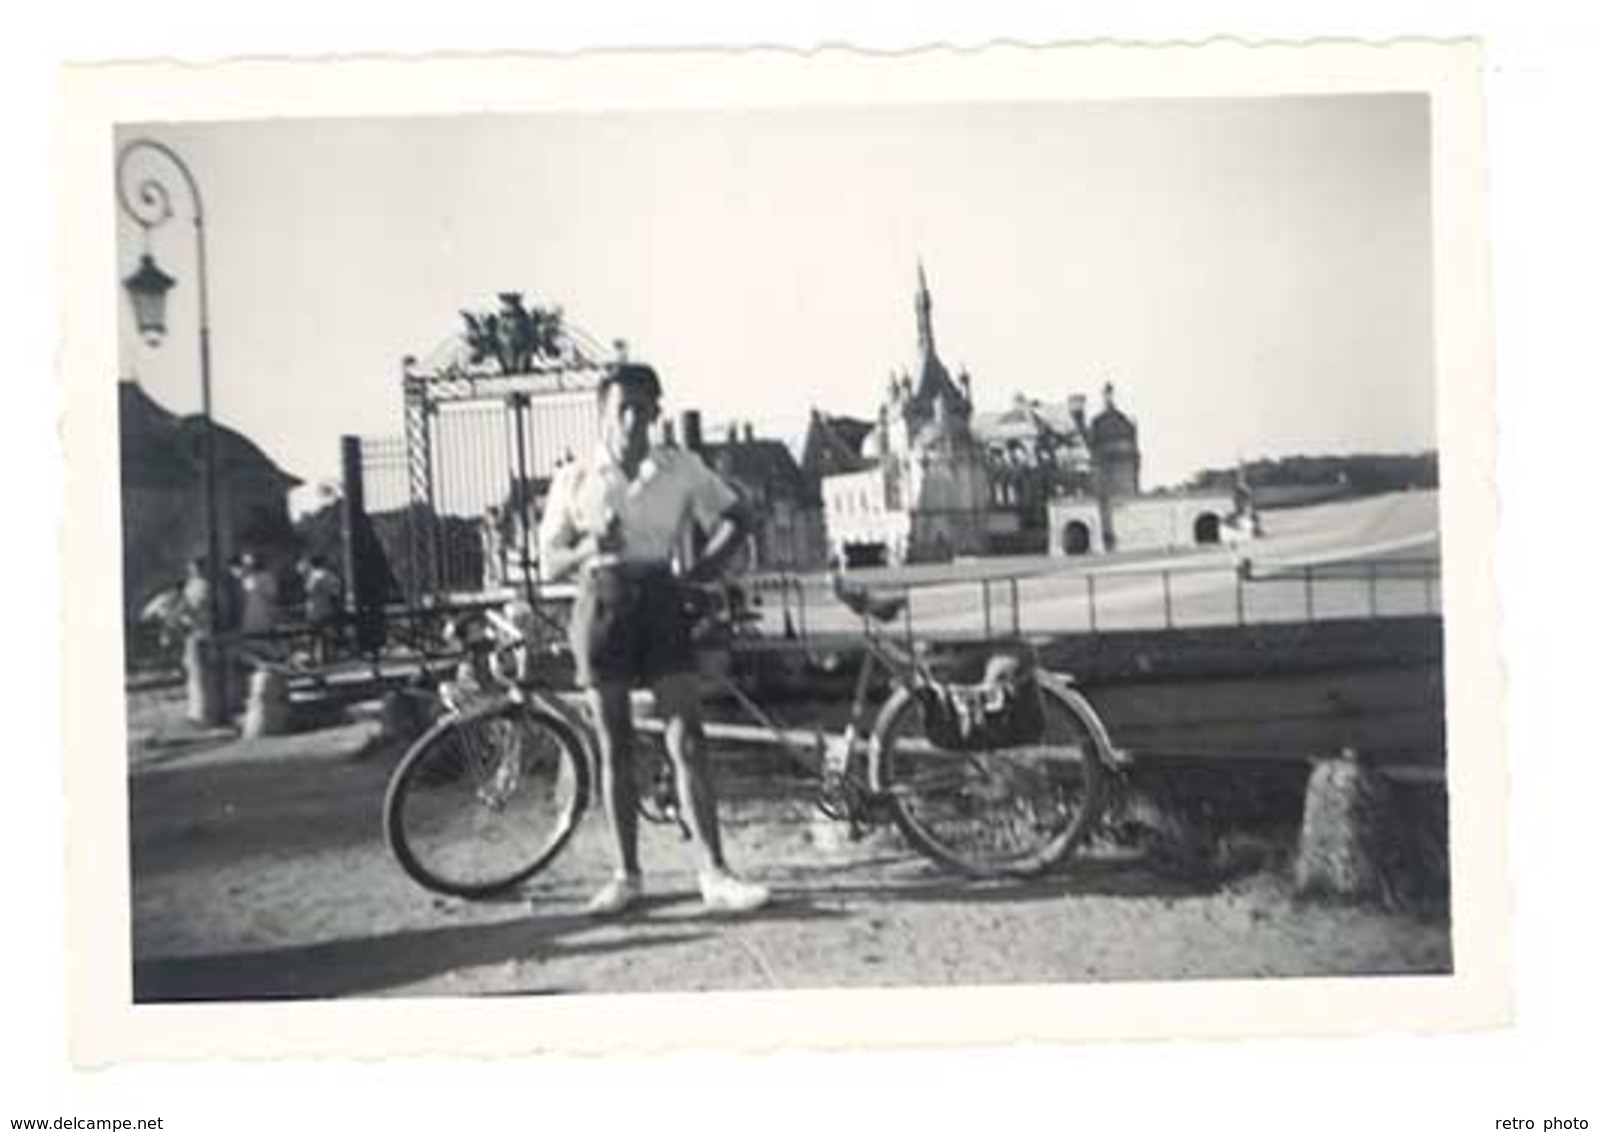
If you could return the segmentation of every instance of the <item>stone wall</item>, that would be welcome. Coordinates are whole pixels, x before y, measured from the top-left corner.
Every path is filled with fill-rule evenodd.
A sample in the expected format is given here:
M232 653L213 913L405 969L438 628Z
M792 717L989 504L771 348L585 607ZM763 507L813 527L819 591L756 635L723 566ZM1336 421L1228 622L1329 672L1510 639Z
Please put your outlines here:
M1228 491L1203 494L1156 496L1118 501L1114 506L1115 545L1117 550L1166 550L1192 547L1201 543L1196 533L1197 525L1206 517L1217 525L1218 541L1220 524L1233 510L1233 499Z
M1058 556L1081 554L1101 554L1106 549L1100 509L1097 502L1089 497L1051 501L1048 512L1049 534L1049 553Z

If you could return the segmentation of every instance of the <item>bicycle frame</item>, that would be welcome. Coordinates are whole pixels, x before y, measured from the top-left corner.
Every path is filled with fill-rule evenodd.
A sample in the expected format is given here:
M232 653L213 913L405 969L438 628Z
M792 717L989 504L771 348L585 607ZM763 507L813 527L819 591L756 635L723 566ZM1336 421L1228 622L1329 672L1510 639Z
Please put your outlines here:
M882 624L892 619L893 607L881 604L867 609L859 642L863 653L843 731L790 728L724 670L705 672L758 727L717 722L702 726L701 738L780 746L813 784L811 802L828 818L849 823L852 839L866 826L896 823L917 852L973 876L1032 875L1063 860L1104 812L1100 768L1115 772L1120 761L1097 714L1070 682L1031 664L1041 689L1049 685L1080 729L1080 755L1033 750L1019 763L988 759L985 746L903 733L899 725L928 685L942 685L936 658L890 639ZM385 832L403 867L427 888L472 896L528 878L557 854L584 811L597 758L595 733L581 696L555 692L531 676L515 632L467 640L457 681L439 689L448 713L409 750L392 780L385 801ZM405 803L436 750L451 759L458 727L470 726L474 717L513 718L522 710L513 705L527 705L561 750L560 759L577 759L575 789L534 856L513 863L500 879L461 880L417 859L408 833ZM673 773L674 761L646 746L634 758L640 816L655 822L681 822ZM517 762L485 762L477 784L477 804L497 812L518 786ZM959 800L957 812L917 805L929 792ZM906 773L901 753L911 760L934 755L933 773ZM1080 758L1085 770L1059 779L1056 760ZM881 706L871 702L885 672L894 686ZM640 732L662 734L667 721L644 719L635 724ZM975 842L965 831L970 820L979 831ZM463 750L477 751L476 739Z
M870 783L872 714L869 703L871 688L879 671L886 670L895 684L909 688L932 677L926 665L909 652L897 646L867 621L860 638L865 647L863 661L855 678L849 713L842 731L832 732L819 728L807 731L789 727L726 673L715 675L716 684L765 732L759 738L773 741L817 781L817 807L830 818L850 822L852 827L887 820L879 804L883 800Z
M883 671L897 687L913 688L936 680L928 664L865 616L859 640L864 647L863 661L855 679L847 718L842 731L788 726L724 670L708 675L717 689L727 694L757 727L723 723L702 724L701 738L778 746L817 783L816 806L831 819L850 822L852 827L887 820L881 804L885 797L874 789L871 770L876 753L872 749L873 713L869 700L875 678ZM499 678L509 694L521 697L556 712L589 742L591 759L595 757L592 726L586 709L567 696L551 692L525 673L509 678L500 673ZM643 812L648 819L664 823L674 820L669 773L654 798L640 790L641 809L653 804L657 812ZM507 640L492 647L494 655L507 658L523 643L508 622L488 610L488 619ZM663 734L665 724L658 720L643 719L634 724L639 733ZM653 770L644 762L665 756L640 752L641 772ZM727 647L730 652L738 651L736 632ZM499 666L491 662L486 667L492 672Z

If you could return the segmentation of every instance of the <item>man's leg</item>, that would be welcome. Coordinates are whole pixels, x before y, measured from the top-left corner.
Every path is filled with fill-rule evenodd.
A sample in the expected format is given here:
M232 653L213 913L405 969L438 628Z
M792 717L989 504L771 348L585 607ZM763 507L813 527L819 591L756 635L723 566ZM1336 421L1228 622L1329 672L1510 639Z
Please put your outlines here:
M673 762L683 806L683 815L700 849L702 860L699 882L703 899L711 910L730 912L751 911L767 903L770 895L766 887L741 880L729 873L724 860L716 804L716 795L704 746L697 673L667 675L654 685L658 709L666 722L666 746Z
M634 743L629 687L625 684L609 682L590 688L588 698L596 724L599 753L600 792L611 828L617 867L616 877L591 900L589 911L600 914L612 914L624 910L641 892L638 850L638 816L633 747Z
M721 844L714 786L704 754L697 674L673 674L662 678L655 685L657 708L665 723L665 743L673 764L685 821L701 852L703 870L724 870L725 866Z

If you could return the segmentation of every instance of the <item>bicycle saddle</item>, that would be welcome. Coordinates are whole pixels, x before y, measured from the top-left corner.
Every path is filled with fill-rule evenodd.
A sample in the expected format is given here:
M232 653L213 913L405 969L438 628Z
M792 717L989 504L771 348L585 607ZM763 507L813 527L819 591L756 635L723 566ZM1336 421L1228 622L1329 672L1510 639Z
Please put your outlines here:
M833 593L838 600L858 616L884 623L894 620L903 610L907 602L907 596L903 594L891 597L875 597L868 588L849 586L844 580L841 573L835 571L830 574Z

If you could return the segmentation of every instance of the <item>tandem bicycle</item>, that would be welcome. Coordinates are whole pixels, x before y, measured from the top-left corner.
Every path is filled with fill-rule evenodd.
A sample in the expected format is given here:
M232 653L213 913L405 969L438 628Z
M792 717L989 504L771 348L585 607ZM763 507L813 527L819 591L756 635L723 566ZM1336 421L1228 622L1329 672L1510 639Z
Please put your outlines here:
M705 723L705 741L757 742L783 750L804 779L816 809L857 833L892 822L915 850L942 866L972 877L1031 877L1059 866L1094 833L1106 810L1111 781L1125 762L1091 703L1066 676L1042 668L1033 646L997 647L984 656L981 680L953 683L927 651L894 639L886 628L902 613L905 600L847 584L835 573L833 595L860 618L863 655L843 730L789 727L740 683L726 663L702 671L711 691L722 690L752 723ZM490 611L490 631L467 651L484 695L442 694L443 714L404 754L387 785L383 819L387 842L406 874L431 891L468 898L488 898L515 888L551 864L572 837L591 801L596 776L590 727L584 710L538 682L520 678L515 660L529 642L517 625ZM739 647L740 627L725 587L681 587L709 656L725 658ZM659 743L640 743L635 755L642 817L672 823L678 814L671 764ZM874 691L885 677L890 691L876 708Z

